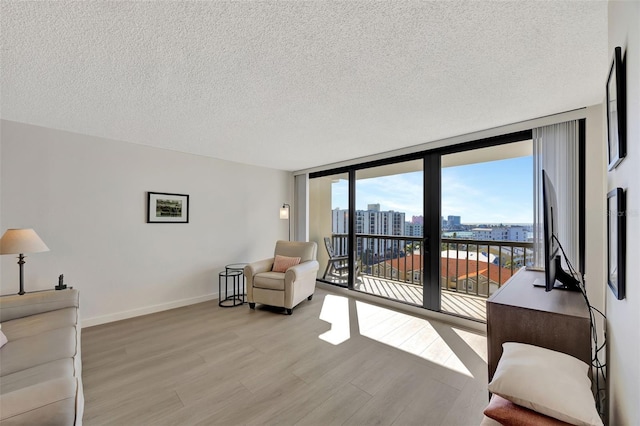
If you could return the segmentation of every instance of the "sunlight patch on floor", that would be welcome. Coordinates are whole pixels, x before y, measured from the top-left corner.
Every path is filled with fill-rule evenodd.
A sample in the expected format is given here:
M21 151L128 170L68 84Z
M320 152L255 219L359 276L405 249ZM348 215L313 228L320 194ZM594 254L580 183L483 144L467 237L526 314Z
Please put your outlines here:
M334 345L338 345L350 338L349 302L348 298L332 295L326 295L323 304L319 318L331 324L331 329L319 336L319 338Z
M355 301L356 312L352 314L353 322L357 320L360 335L374 340L419 357L446 368L467 376L472 377L472 375L457 355L435 329L428 320L359 301ZM335 295L326 295L320 314L320 319L331 324L331 329L318 337L323 340L334 345L338 345L348 340L351 336L350 330L352 325L350 321L349 298ZM453 329L479 355L486 359L486 350L484 356L478 352L482 342L480 337L464 331Z

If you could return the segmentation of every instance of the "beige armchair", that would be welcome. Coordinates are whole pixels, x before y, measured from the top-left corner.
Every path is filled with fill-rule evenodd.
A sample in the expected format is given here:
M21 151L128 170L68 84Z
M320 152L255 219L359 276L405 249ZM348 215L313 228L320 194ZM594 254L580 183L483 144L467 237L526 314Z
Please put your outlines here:
M316 259L317 253L317 244L313 242L301 242L277 241L274 253L274 257L251 263L244 268L247 288L247 298L251 309L255 309L256 303L285 308L287 313L291 316L293 308L306 298L311 301L314 292L319 264ZM276 255L301 258L300 263L287 269L286 272L273 272L272 269Z

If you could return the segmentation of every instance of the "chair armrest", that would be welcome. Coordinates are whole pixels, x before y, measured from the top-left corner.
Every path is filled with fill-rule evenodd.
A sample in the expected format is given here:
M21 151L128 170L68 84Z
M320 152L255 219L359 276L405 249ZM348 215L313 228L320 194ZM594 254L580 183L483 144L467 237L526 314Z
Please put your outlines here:
M247 278L252 277L259 273L271 271L274 262L274 258L270 258L268 259L264 259L259 261L253 262L245 266L244 270L244 274Z
M319 270L319 262L315 260L307 261L291 267L285 272L285 282L294 282L299 279L306 276L313 274L314 276L317 275L317 271Z
M60 309L79 306L79 291L76 289L66 289L61 291L52 290L29 293L22 295L9 295L0 297L0 322L3 322L15 319Z

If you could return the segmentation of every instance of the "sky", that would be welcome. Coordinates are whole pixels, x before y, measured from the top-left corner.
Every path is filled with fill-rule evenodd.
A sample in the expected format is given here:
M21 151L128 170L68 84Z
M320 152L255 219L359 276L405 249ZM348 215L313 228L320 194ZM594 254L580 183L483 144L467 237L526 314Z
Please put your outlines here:
M533 223L533 158L529 156L446 168L442 169L442 207L441 212L445 219L449 215L461 216L462 223ZM368 204L379 204L382 211L392 210L406 213L405 220L410 221L412 216L422 216L422 171L356 181L356 209L366 210ZM346 209L348 205L348 189L346 180L332 185L332 208Z

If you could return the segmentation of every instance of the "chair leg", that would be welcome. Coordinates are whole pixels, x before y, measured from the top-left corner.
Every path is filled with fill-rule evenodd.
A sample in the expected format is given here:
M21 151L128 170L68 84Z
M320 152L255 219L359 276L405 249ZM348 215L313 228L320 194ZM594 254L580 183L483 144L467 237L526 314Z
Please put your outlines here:
M288 315L292 315L292 309L288 308L286 308L286 314Z
M310 301L312 300L313 296L313 294L310 295L310 297L309 295L307 299Z
M250 309L255 310L255 305L257 304L253 303L250 302L249 305Z
M327 279L326 278L329 272L330 264L331 266L331 261L329 260L326 267L323 275L323 279Z

